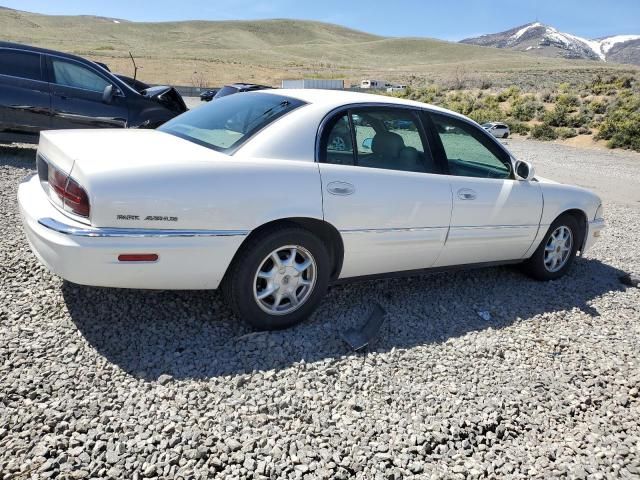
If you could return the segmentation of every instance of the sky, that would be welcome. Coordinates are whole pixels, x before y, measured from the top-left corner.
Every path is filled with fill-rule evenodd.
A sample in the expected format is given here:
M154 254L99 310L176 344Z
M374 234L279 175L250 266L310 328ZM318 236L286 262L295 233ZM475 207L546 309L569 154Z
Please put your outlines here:
M537 20L566 32L588 38L596 38L618 34L640 34L640 0L509 0L501 2L486 0L406 0L399 1L359 0L158 0L141 2L129 0L7 0L0 0L1 6L45 14L94 15L138 21L205 20L240 20L274 18L289 18L325 21L384 36L409 36L428 37L454 41L482 34L502 31Z

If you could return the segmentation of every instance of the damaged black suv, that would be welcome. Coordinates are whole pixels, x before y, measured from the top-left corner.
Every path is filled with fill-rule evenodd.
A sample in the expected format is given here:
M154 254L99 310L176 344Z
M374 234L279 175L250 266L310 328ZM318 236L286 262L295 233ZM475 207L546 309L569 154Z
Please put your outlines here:
M184 100L174 88L166 86L149 87L143 83L111 73L106 66L77 56L50 50L7 42L0 42L0 142L14 142L37 143L40 130L82 128L154 128L187 110Z

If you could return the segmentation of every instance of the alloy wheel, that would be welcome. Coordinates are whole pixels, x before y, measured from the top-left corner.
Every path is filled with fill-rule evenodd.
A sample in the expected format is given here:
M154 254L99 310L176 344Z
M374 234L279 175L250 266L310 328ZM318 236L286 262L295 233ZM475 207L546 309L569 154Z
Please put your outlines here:
M307 249L298 245L286 245L273 251L263 259L254 277L253 290L255 301L262 310L271 315L286 315L296 310L308 300L315 286L317 275L317 267L315 259Z
M552 273L554 273L562 269L566 264L571 255L573 244L573 236L570 228L563 225L555 229L550 236L545 246L544 255L544 265L546 270Z

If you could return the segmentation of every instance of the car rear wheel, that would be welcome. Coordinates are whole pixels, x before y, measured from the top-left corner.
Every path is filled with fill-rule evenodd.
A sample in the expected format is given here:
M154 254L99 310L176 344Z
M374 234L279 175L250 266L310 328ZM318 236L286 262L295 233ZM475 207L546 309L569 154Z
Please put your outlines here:
M504 139L508 138L509 134L507 131L502 137Z
M279 226L262 232L249 240L237 254L223 282L223 293L236 315L259 330L268 330L285 328L296 324L304 320L315 310L325 294L328 285L330 266L329 255L323 243L308 230L294 226Z
M544 239L530 259L524 263L524 268L527 273L534 278L542 281L556 279L564 275L569 269L574 260L579 244L582 235L577 221L572 215L562 215L552 223Z

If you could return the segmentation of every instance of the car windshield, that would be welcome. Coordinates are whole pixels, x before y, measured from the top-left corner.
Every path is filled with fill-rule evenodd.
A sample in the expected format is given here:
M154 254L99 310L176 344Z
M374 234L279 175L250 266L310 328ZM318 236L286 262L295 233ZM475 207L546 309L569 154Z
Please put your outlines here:
M305 104L299 100L278 95L254 92L227 96L178 116L161 126L158 130L168 133L218 151L228 153L233 151L257 132L280 117Z
M230 86L226 86L222 87L215 95L216 99L220 98L237 93L239 90L238 88Z

